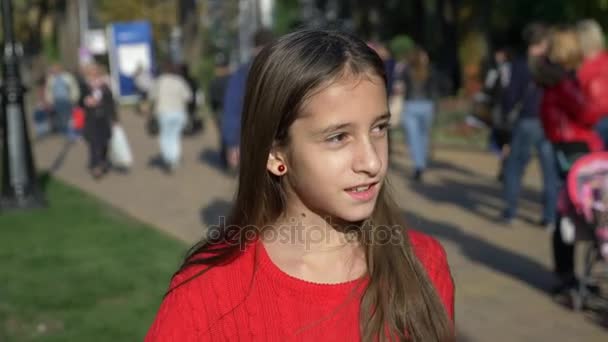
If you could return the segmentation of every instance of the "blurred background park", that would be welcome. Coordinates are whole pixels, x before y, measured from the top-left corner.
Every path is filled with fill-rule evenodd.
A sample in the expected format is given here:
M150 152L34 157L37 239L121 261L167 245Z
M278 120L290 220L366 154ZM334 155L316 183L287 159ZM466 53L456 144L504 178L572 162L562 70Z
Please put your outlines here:
M608 21L608 0L380 0L2 0L4 50L2 144L2 198L0 206L0 341L141 341L155 314L170 279L189 247L230 208L238 167L238 149L234 150L225 112L239 95L225 93L231 77L247 64L258 44L255 34L264 30L276 37L303 27L330 28L352 32L367 41L386 62L391 100L397 114L391 134L391 180L403 213L412 227L436 236L445 246L456 283L456 318L459 341L604 341L608 340L608 310L591 306L574 311L571 303L553 297L552 218L542 217L544 171L533 152L531 166L520 171L519 214L505 212L504 160L508 157L508 143L501 143L494 123L479 109L480 97L492 95L487 82L493 70L500 74L503 53L509 63L525 57L531 42L525 40L524 29L532 23L570 26L588 18L605 28ZM400 86L407 68L419 62L412 56L423 56L435 75L436 109L430 124L425 168L418 166L405 117L407 102ZM187 115L178 135L178 156L167 152L163 121L154 116L154 103L163 96L159 83L175 81L165 75L178 75L185 86ZM12 59L24 89L22 114L27 124L19 148L10 148L10 130L20 129L8 111ZM104 119L93 125L84 118L97 110ZM12 33L7 35L7 17L12 18Z

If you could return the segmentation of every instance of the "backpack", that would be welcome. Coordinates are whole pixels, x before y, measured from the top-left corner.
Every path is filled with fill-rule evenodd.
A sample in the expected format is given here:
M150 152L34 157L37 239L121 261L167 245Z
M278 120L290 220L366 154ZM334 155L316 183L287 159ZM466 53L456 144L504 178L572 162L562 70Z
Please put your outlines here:
M51 90L52 90L53 99L56 101L60 100L67 101L71 101L71 96L70 85L66 79L63 75L59 75L55 77L54 76Z

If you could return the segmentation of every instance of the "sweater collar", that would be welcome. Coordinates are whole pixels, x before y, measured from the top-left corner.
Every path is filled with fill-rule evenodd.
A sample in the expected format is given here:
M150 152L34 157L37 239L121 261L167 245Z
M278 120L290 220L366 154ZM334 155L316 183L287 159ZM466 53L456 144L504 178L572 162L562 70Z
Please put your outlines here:
M292 276L283 271L272 261L265 248L262 242L259 239L255 244L257 264L262 274L271 280L278 290L283 289L305 301L314 302L324 301L343 300L350 295L357 295L357 299L362 294L369 280L367 276L357 279L345 282L328 284L312 282Z

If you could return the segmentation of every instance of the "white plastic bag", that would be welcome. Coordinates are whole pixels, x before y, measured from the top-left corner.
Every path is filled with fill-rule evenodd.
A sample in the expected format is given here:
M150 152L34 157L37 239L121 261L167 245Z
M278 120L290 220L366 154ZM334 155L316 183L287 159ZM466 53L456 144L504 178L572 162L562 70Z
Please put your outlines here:
M566 244L570 245L574 243L575 242L576 234L576 229L575 225L571 219L567 216L563 216L560 221L560 230L563 242Z
M110 143L110 157L112 164L119 167L128 168L133 164L133 159L130 147L124 130L121 125L115 124L112 130L112 135Z

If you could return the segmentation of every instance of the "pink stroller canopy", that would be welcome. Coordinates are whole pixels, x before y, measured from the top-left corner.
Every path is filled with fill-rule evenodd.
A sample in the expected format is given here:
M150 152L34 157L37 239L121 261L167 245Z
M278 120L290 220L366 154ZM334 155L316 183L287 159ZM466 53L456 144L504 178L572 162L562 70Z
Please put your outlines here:
M567 192L571 203L578 212L584 215L586 220L590 223L593 218L593 210L604 212L608 212L608 152L596 152L584 156L577 160L569 171L567 178Z

